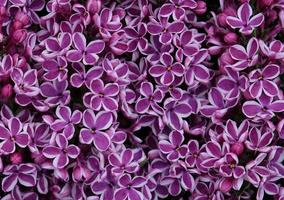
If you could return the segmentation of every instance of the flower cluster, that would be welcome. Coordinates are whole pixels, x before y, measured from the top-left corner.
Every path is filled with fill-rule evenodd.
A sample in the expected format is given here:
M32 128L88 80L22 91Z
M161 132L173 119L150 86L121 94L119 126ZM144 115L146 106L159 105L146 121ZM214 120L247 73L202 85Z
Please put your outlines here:
M4 200L39 200L43 199L78 200L137 200L180 199L196 200L255 199L284 199L284 93L284 0L93 0L0 0L0 188L0 198Z

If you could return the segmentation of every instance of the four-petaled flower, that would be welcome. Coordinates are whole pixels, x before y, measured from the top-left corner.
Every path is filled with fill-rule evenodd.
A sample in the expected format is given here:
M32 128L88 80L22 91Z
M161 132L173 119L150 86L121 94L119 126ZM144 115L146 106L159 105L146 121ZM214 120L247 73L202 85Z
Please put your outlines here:
M256 15L251 18L252 14L253 14L252 9L249 3L243 3L238 9L237 13L237 17L229 16L228 16L226 20L229 25L233 28L240 28L240 32L244 34L245 35L250 35L256 27L260 26L264 20L264 15L261 13L260 13Z
M9 154L15 152L15 144L23 148L27 146L29 142L30 138L28 134L29 133L24 132L23 129L23 125L19 119L20 118L14 117L13 117L8 120L8 124L7 128L2 124L0 124L0 139L3 140L0 144L0 149L6 153Z
M224 162L220 167L220 172L227 177L234 177L236 179L240 178L245 175L245 168L243 166L239 166L238 163L239 161L237 155L236 155L232 153L227 153L224 158Z
M163 153L167 155L167 159L173 162L176 162L178 159L183 158L186 156L188 149L187 150L187 145L184 144L182 145L184 138L183 134L179 131L175 131L172 131L169 136L169 141L167 140L161 140L159 143L159 148L161 151Z
M57 135L55 139L56 145L51 145L44 147L42 154L47 158L53 159L53 166L59 169L61 169L68 165L69 161L69 158L76 159L80 152L80 149L76 146L72 144L70 145L68 145L68 141L64 135L61 134Z
M92 110L88 109L84 111L83 116L83 123L86 128L82 128L80 132L79 139L80 137L80 142L86 144L91 144L92 142L99 151L106 151L109 147L111 143L110 140L110 136L106 132L108 128L110 128L113 122L113 115L111 112L107 111L101 111L96 114Z
M157 64L153 66L149 69L149 73L154 77L156 78L160 78L159 81L164 85L169 85L174 82L176 76L177 77L182 77L184 73L184 66L181 64L177 62L175 63L173 63L174 61L172 57L169 53L163 53L160 59L160 64Z
M18 181L21 185L22 185L26 187L31 187L36 185L36 181L37 171L34 165L29 163L23 163L25 164L15 165L8 165L4 170L3 174L6 175L7 175L2 181L2 187L3 191L8 192L12 191L16 186Z
M68 60L72 62L78 62L82 60L83 58L83 63L86 65L92 65L96 63L99 57L97 54L102 52L104 50L105 46L105 45L104 41L100 40L95 40L91 42L87 45L86 43L87 43L85 36L81 33L77 32L72 36L73 42L75 49L71 50L68 51L66 55Z

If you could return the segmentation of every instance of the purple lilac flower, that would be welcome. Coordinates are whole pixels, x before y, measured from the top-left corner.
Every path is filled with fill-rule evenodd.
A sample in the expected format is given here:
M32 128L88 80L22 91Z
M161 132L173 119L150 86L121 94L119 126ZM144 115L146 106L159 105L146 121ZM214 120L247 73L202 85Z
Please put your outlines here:
M26 147L28 144L30 139L28 134L27 133L23 131L23 126L21 122L18 118L14 117L10 119L9 118L8 123L6 128L3 124L0 124L0 138L2 141L0 144L0 146L1 150L8 154L15 152L15 144L16 144L22 148Z
M72 38L75 49L68 51L66 55L68 60L72 62L78 62L82 60L83 58L83 62L85 65L89 65L94 64L97 62L98 58L98 53L102 52L105 46L105 43L101 40L92 41L92 42L87 45L85 36L81 33L75 33Z
M91 110L89 109L83 112L83 123L85 128L82 128L80 132L80 142L86 144L90 144L93 142L96 148L100 151L104 151L108 149L110 145L110 137L105 131L110 127L113 122L113 116L111 112L107 111L101 111L95 115L95 113Z
M249 3L243 3L238 9L237 13L237 17L234 17L230 16L226 18L228 24L233 28L240 28L240 32L244 34L245 35L250 35L254 29L255 28L261 25L264 20L264 17L262 13L260 13L256 15L251 18L251 17L253 13L252 9Z
M57 135L55 140L56 142L56 146L52 145L48 146L44 148L42 153L46 158L53 159L53 166L60 169L60 168L64 168L69 162L69 158L75 159L79 154L80 153L80 149L77 146L73 145L68 145L68 141L64 135L58 134L60 135Z
M5 168L3 173L5 176L5 177L2 182L2 189L6 192L8 192L14 189L18 182L22 185L27 187L31 187L35 185L36 183L36 169L32 164L28 163L27 164L15 165L9 165L6 167Z

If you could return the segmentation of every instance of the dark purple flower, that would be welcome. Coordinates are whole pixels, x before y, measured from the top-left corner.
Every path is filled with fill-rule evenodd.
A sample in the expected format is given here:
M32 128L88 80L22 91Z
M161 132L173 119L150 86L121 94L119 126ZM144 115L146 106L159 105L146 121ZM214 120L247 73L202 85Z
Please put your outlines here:
M108 159L111 165L112 166L111 171L116 174L121 174L124 172L132 173L137 172L138 168L139 170L139 165L137 161L135 160L133 150L129 149L126 149L119 153L113 153L109 155Z
M98 79L102 76L103 72L103 70L101 67L97 66L95 66L91 68L86 72L84 65L81 63L73 63L72 66L76 73L73 73L70 79L70 83L73 87L80 88L83 84L90 88L90 84L93 79Z
M171 15L173 15L173 17L176 21L177 20L184 18L185 14L187 9L193 9L197 7L197 4L195 0L170 0L171 3L167 3L162 6L159 11L159 15L163 17L168 17Z
M86 39L84 35L81 33L77 32L73 34L72 38L75 49L71 50L68 51L66 55L68 60L72 62L78 62L82 60L83 58L83 63L86 65L91 65L96 63L98 59L99 58L97 54L102 52L104 50L105 46L105 45L104 41L100 40L95 40L91 42L87 45Z
M15 90L17 94L23 94L29 96L34 96L38 95L40 90L39 91L37 75L37 70L33 69L29 70L24 73L23 72L22 70L18 68L14 68L12 72L11 73L11 77L15 84L14 89Z
M224 162L220 167L220 171L224 176L229 177L235 177L233 178L238 179L245 175L245 168L243 166L239 166L238 163L239 161L237 155L236 155L232 153L227 153L224 158Z
M59 55L60 55L64 56L71 46L72 42L72 39L70 34L68 33L63 33L59 34L58 38L52 37L47 38L45 41L45 46L46 50L43 51L42 54L45 58L49 59L51 58L55 58Z
M51 128L55 131L58 132L62 131L63 134L67 139L71 139L73 136L74 135L75 129L74 125L80 123L82 117L82 113L80 111L76 110L72 113L71 109L69 107L63 106L58 106L56 110L56 114L59 119L57 119L51 124Z
M144 186L146 184L146 180L144 177L140 176L136 176L133 178L128 174L124 174L118 178L118 185L121 187L114 192L114 198L118 200L121 199L136 200L142 200L144 199L143 195L140 191L140 188Z
M140 89L141 97L138 98L135 106L135 110L139 113L147 113L150 108L156 112L160 113L163 111L162 108L156 103L160 103L162 100L164 95L162 91L158 89L157 89L154 91L153 85L149 82L143 82L141 85Z
M55 140L56 144L56 146L54 145L52 145L44 147L42 154L47 158L53 159L53 166L60 169L65 167L69 162L69 158L75 159L79 154L80 153L80 149L77 146L73 145L68 145L68 141L64 135L61 134L57 135Z
M257 53L259 49L259 47L258 40L255 38L251 38L248 43L246 49L243 46L239 45L234 45L230 47L229 52L230 56L235 60L238 61L231 65L230 67L234 70L239 71L246 69L248 67L256 65L257 62L259 57Z
M0 124L0 138L2 141L0 144L0 149L6 153L9 154L15 152L15 144L16 144L22 148L26 147L28 144L30 139L28 134L27 133L23 131L23 125L19 119L15 117L13 117L8 120L7 128L2 124Z
M273 101L273 98L265 95L263 93L257 100L257 101L250 100L245 102L242 107L242 112L249 118L257 118L268 119L272 118L275 114L273 113L282 112L284 111L284 100L277 100Z
M251 82L251 86L249 87L249 91L252 97L256 98L261 96L262 92L263 92L267 95L272 97L277 95L279 91L279 90L276 84L273 80L280 74L280 70L279 66L272 64L266 66L263 70L256 69L256 70L250 72L249 77L249 81Z
M93 142L96 148L100 151L104 151L108 149L110 145L110 136L106 133L107 129L109 129L113 122L113 116L111 112L107 111L101 111L96 114L96 116L92 110L88 109L84 111L83 116L83 123L86 128L82 128L79 135L80 139L80 142L84 144L90 144Z
M251 6L250 7L249 3L243 3L238 9L237 13L237 17L228 16L226 20L229 25L233 28L240 28L240 32L244 34L245 35L250 35L256 27L260 26L264 20L264 15L261 13L260 13L256 15L251 18L251 17L253 13Z
M13 190L17 184L17 182L26 187L31 187L36 185L36 169L32 164L26 163L27 164L13 165L8 165L4 170L3 174L7 176L2 180L2 187L3 191L8 192Z
M179 131L172 131L169 136L169 141L167 140L163 140L159 141L159 148L161 151L163 153L167 155L167 159L173 162L175 162L181 158L184 158L186 155L188 150L186 145L184 144L182 145L184 138L183 134Z
M152 17L151 16L150 21L147 25L147 29L150 34L155 35L159 35L159 40L162 44L166 44L171 43L173 35L173 34L182 32L185 26L183 22L181 21L175 21L171 23L169 21L169 17L161 17L158 21Z
M272 148L268 145L272 142L273 138L273 133L269 131L267 132L262 133L260 130L254 127L254 128L251 129L248 135L248 139L245 143L248 149L252 150L256 150L262 152L269 152L271 149Z
M184 66L178 62L174 63L174 59L172 57L169 53L163 53L160 59L160 63L153 66L149 69L149 72L153 77L158 78L159 78L159 81L164 85L170 85L175 79L175 77L182 77L184 73Z
M125 28L124 30L126 34L129 38L130 39L128 45L128 51L133 52L138 48L139 51L142 52L146 50L148 46L148 42L145 37L145 36L147 32L146 24L145 23L141 23L137 25L137 30L132 27Z
M283 59L284 57L284 48L282 42L278 40L271 41L268 47L263 40L260 40L259 43L260 49L262 53L270 59Z
M118 109L118 103L116 99L116 95L117 96L119 92L119 88L118 84L114 83L109 83L105 85L104 84L102 80L98 79L99 80L93 80L90 85L90 89L93 95L90 101L90 105L92 109L97 110L101 110L102 108L105 110L109 111L113 111Z
M59 56L58 55L57 60L52 59L44 61L42 65L43 69L47 72L44 74L44 78L47 80L51 81L57 79L60 81L66 80L67 78L67 72L68 74L67 66L67 62L65 58L61 56Z

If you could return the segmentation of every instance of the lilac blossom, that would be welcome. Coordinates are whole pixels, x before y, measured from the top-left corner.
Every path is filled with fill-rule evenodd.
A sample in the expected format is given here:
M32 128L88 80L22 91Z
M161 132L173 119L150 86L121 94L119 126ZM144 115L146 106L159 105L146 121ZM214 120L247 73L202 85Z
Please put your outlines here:
M82 128L80 132L80 142L85 144L89 144L93 142L96 148L100 151L104 151L108 149L110 145L110 136L105 132L111 125L114 119L112 113L108 111L102 111L98 113L95 116L95 113L91 110L89 109L84 111L83 116L83 123L85 128Z
M23 125L19 119L20 118L12 117L12 118L8 120L8 123L6 128L4 125L0 124L1 135L0 136L1 141L0 146L1 150L8 154L11 153L15 152L15 144L16 144L22 148L26 147L28 144L30 139L28 134L27 133L23 131Z
M237 13L237 17L229 16L226 20L229 25L233 28L240 28L240 32L244 34L245 35L250 35L256 27L260 26L264 20L264 17L262 13L260 13L256 15L251 18L251 17L253 13L252 9L249 3L243 3L238 9Z
M43 152L43 154L46 158L53 159L53 166L60 169L60 168L64 168L69 162L69 158L75 159L79 154L80 153L80 149L77 146L73 145L68 145L68 141L64 135L59 134L56 138L55 141L56 141L56 145L52 145L44 147Z

